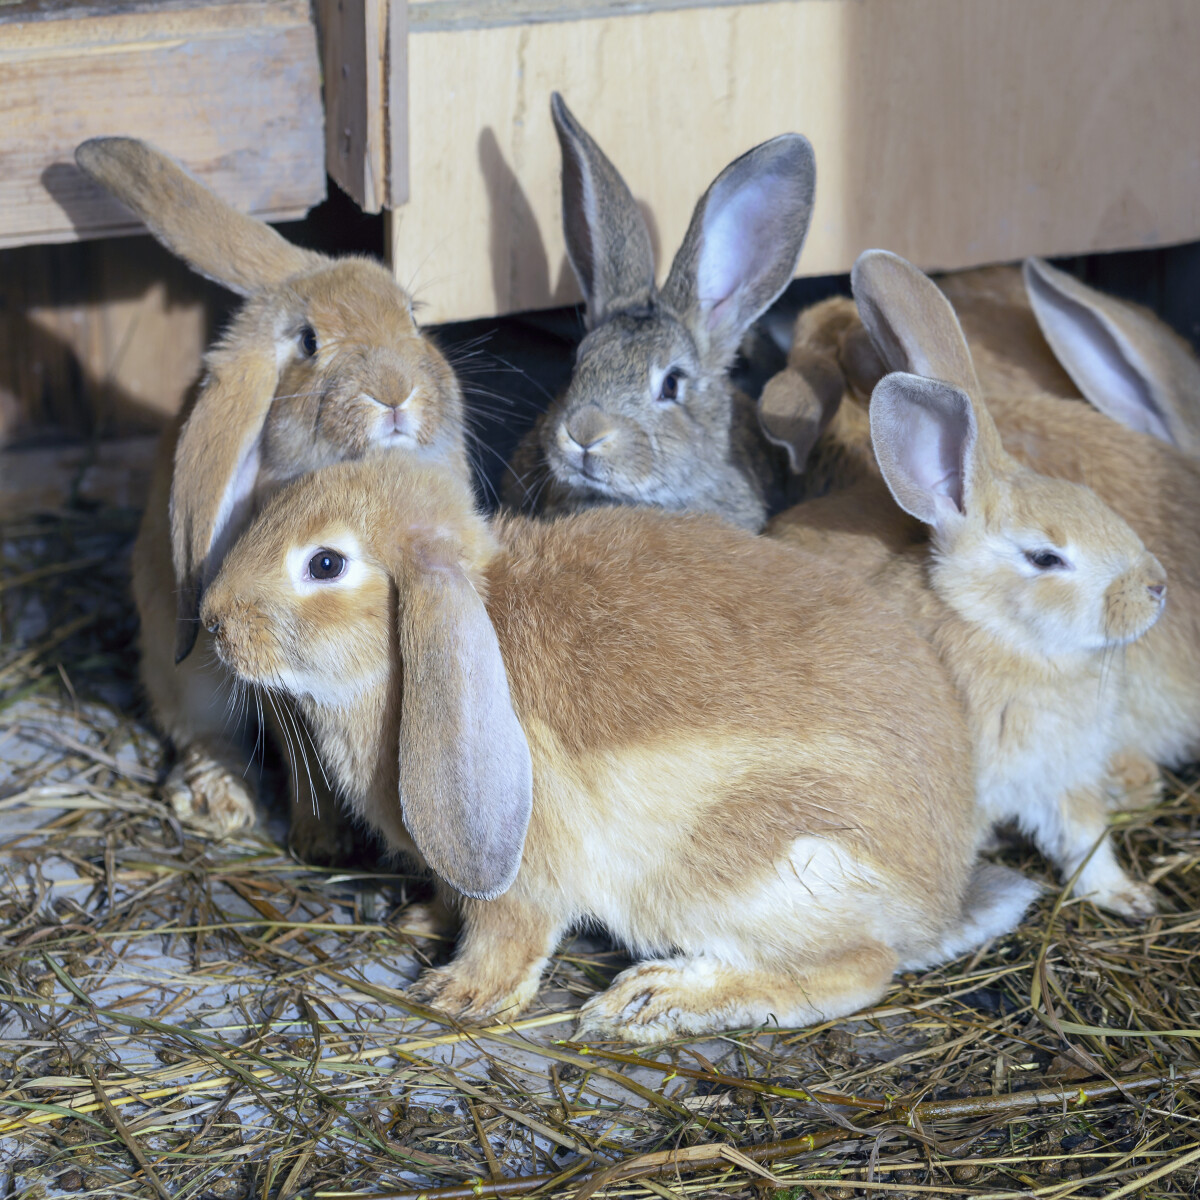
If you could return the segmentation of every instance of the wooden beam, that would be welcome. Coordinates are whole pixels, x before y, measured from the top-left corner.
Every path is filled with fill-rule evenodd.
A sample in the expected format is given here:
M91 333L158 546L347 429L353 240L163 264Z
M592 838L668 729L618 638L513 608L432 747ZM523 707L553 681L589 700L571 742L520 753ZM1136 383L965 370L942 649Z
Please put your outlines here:
M407 0L317 0L322 39L326 114L326 161L329 174L368 213L402 204L407 198Z
M1200 4L1190 0L789 0L733 4L725 0L520 0L517 10L498 0L410 0L409 60L410 199L391 223L391 259L401 280L418 273L417 290L429 322L571 303L579 295L564 253L560 216L559 153L548 111L549 93L558 88L621 170L649 214L662 271L681 240L694 202L722 166L749 147L786 129L805 132L818 152L817 207L800 268L805 275L844 272L867 246L887 246L930 268L954 268L1029 255L1084 252L1200 239L1200 77L1193 58L1200 36Z
M323 123L315 32L305 0L173 0L152 5L104 4L62 7L28 2L0 8L0 142L5 167L0 173L0 246L71 240L139 230L130 214L74 168L75 145L93 135L122 134L143 137L180 158L202 180L235 206L268 219L298 218L326 195L321 147Z

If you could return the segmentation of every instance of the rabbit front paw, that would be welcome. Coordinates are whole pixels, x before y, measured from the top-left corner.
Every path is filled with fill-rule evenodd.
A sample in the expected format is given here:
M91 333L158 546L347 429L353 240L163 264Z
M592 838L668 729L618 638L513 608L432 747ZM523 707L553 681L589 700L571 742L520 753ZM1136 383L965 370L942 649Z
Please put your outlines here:
M1144 921L1155 915L1158 910L1158 894L1153 887L1125 877L1121 884L1087 892L1077 889L1084 897L1100 908L1136 922Z
M502 980L485 971L477 975L461 968L456 961L446 966L425 970L408 990L411 996L456 1019L468 1022L475 1022L490 1018L512 1020L527 1007L536 994L541 971L520 980Z
M253 825L256 819L255 798L247 783L233 774L223 765L195 746L188 749L169 774L163 788L163 797L180 820L211 835L222 837Z
M645 1044L662 1042L676 1035L708 1032L723 1025L712 1010L714 999L707 988L697 986L691 966L667 960L644 962L620 973L605 991L587 1001L581 1010L576 1036L578 1040L620 1039Z

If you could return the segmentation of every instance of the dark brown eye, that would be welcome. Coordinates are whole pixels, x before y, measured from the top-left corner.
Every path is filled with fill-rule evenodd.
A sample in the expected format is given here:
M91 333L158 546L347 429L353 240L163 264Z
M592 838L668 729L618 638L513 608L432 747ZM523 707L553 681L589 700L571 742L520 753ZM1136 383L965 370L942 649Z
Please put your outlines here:
M334 550L322 549L311 558L308 567L309 576L314 580L323 581L336 579L344 572L346 565L344 557Z
M1040 570L1049 570L1066 566L1065 560L1059 555L1051 551L1045 550L1033 552L1026 552L1026 558L1031 564Z
M680 373L676 371L670 371L664 376L660 389L659 400L665 402L673 402L678 399L680 380Z
M306 325L301 330L299 336L299 342L300 348L305 357L312 357L316 355L318 348L318 342L315 330L310 326Z

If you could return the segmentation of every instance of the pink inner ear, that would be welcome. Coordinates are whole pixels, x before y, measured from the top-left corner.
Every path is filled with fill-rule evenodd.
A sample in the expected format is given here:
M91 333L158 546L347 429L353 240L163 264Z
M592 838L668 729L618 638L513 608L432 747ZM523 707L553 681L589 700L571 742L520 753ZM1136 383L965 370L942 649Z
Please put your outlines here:
M768 187L756 184L742 188L728 200L716 194L710 197L709 210L714 214L704 222L704 239L697 271L698 297L707 308L710 326L721 324L728 312L728 302L746 284L769 270L774 261L772 236L775 217Z
M936 529L946 520L966 511L967 474L975 457L975 418L967 393L939 381L896 372L885 377L876 387L870 404L872 439L881 471L898 504L908 512Z
M203 573L202 586L206 586L216 574L226 554L253 514L255 488L261 465L261 438L256 436L245 450L226 488L214 518Z
M898 445L901 459L914 485L927 494L940 510L946 500L959 512L963 511L962 437L928 409L919 405L904 405L897 415Z

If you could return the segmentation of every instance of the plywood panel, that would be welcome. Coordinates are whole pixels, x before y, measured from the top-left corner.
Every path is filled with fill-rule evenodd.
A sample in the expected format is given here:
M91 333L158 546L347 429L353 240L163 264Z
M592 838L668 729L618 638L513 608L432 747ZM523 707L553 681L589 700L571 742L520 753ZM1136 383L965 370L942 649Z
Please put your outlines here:
M126 211L75 170L72 154L77 143L96 134L127 134L146 138L180 158L206 183L239 208L277 220L301 215L325 195L323 116L315 31L306 0L245 0L215 4L194 2L116 7L99 15L78 15L89 10L24 4L0 10L0 149L5 167L0 173L0 246L130 231L137 228Z
M399 278L414 281L430 321L550 306L577 297L563 251L559 212L559 155L548 112L548 93L558 88L617 163L650 213L655 242L673 252L698 195L727 161L750 146L787 129L807 133L818 152L818 200L801 268L806 275L845 271L865 246L885 245L932 269L960 267L1036 253L1072 253L1200 238L1200 75L1193 64L1200 37L1200 5L1193 0L807 0L678 8L516 24L479 20L416 0L410 5L409 72L410 200L392 218L392 256Z
M198 373L201 356L232 301L227 292L199 278L147 236L70 245L32 246L0 251L0 444L66 437L90 439L160 429L178 409Z

